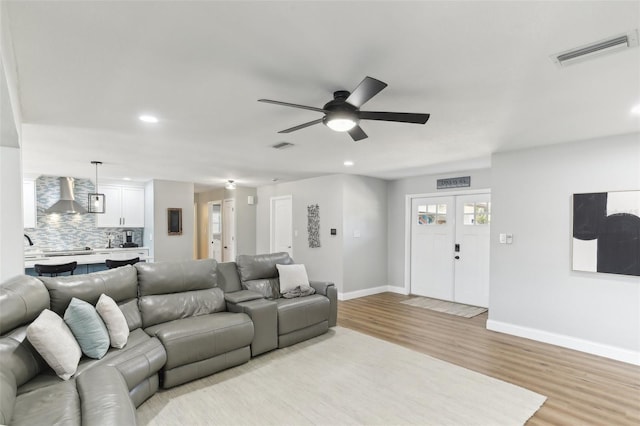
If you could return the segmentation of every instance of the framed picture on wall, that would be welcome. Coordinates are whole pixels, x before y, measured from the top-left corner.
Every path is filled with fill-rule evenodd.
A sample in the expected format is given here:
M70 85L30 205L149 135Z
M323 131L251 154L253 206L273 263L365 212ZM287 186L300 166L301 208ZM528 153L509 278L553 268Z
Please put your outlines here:
M168 235L182 235L182 208L168 208Z
M573 270L640 276L640 191L614 191L610 192L573 194L573 242L572 265Z

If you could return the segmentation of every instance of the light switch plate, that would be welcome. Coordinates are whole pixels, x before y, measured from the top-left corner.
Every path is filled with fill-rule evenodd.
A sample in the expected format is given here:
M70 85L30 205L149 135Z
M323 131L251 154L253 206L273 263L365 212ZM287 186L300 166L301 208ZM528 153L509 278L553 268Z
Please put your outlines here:
M506 243L508 244L512 244L513 242L513 234L506 234Z
M499 240L500 244L505 244L507 238L505 233L500 233L499 236Z

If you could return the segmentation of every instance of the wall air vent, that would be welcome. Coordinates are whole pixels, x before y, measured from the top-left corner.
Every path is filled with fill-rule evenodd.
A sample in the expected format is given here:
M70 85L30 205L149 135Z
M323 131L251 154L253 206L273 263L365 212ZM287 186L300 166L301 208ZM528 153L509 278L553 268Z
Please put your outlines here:
M591 59L608 54L617 52L638 46L638 28L625 34L615 36L593 43L555 54L551 56L551 60L559 67L563 67Z
M294 144L286 142L282 142L272 145L272 148L280 150L289 148L294 146Z

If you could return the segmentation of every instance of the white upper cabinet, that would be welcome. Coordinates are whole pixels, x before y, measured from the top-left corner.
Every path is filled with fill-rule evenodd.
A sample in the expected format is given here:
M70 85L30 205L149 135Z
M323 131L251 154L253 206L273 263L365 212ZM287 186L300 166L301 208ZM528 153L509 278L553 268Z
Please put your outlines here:
M35 180L26 180L26 178L23 182L23 216L24 228L36 228L37 224L37 215L36 192Z
M105 214L97 214L97 227L136 228L144 227L144 188L109 185L100 185L100 192L105 195Z

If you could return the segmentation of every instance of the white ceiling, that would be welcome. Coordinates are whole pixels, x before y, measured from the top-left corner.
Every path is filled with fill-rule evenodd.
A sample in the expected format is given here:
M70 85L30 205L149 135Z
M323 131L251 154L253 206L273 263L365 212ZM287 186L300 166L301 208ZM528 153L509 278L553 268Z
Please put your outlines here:
M101 178L163 179L196 182L198 189L234 178L240 185L257 186L271 183L272 178L288 180L333 173L354 173L389 179L432 172L488 166L492 152L640 131L640 117L628 113L640 100L640 49L636 48L561 69L548 58L552 54L640 27L640 1L500 2L323 2L111 1L107 2L9 1L8 9L16 60L23 121L23 165L25 173L93 177L95 170L90 160L102 160ZM260 103L256 99L266 98L319 107L331 99L333 90L352 90L367 74L390 85L361 109L368 110L432 113L427 125L363 121L361 125L370 138L357 142L320 124L284 136L277 131L321 117L319 113ZM141 112L158 115L161 123L149 126L136 119ZM278 152L270 146L285 140L296 147ZM356 166L344 168L343 160L353 160Z

